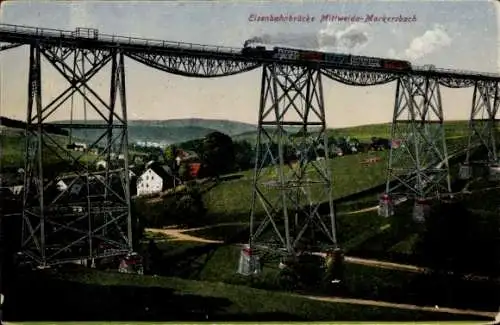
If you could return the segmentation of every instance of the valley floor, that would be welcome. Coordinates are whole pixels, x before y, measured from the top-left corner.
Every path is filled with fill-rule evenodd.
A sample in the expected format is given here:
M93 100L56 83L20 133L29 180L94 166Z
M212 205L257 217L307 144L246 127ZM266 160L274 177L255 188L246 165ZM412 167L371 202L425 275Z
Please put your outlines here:
M343 303L370 306L385 307L408 310L414 310L430 312L477 316L494 318L497 312L489 312L451 308L441 308L438 306L429 307L406 304L399 304L390 302L370 300L360 299L355 299L336 297L330 297L312 296L296 295L299 297L320 301L336 303ZM242 223L223 223L225 224L213 225L204 227L185 229L180 229L172 227L165 229L146 229L147 232L160 233L168 237L170 241L183 241L203 243L223 243L223 241L216 241L189 235L183 233L200 230L214 228L219 226L238 225ZM423 269L412 265L401 264L375 260L345 256L345 262L348 263L363 265L380 268L395 270L415 272L423 272Z

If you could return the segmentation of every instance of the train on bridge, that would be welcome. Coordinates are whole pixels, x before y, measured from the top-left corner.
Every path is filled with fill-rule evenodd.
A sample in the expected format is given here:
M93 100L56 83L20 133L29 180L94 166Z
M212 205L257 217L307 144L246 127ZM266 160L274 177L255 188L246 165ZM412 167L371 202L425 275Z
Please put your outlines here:
M279 60L294 61L323 62L345 67L345 66L362 67L378 69L382 69L408 71L412 71L412 66L409 61L362 56L346 54L332 53L327 53L316 51L294 48L276 47L269 47L267 44L252 42L248 40L244 44L242 51L242 55L250 57Z

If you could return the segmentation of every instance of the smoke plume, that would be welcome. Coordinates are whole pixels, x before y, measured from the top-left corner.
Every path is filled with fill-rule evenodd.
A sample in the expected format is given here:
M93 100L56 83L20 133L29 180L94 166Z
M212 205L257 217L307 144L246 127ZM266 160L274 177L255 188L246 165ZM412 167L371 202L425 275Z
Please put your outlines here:
M356 51L362 48L369 42L369 38L367 30L367 26L359 24L353 24L344 29L339 29L338 25L330 24L316 33L287 33L265 34L248 39L248 43L260 43L268 45L285 46L295 47L314 50L351 52Z
M364 24L353 24L348 26L344 29L339 29L338 25L328 24L325 28L319 31L319 38L320 50L325 51L358 52L368 44L370 40L368 30L368 25Z

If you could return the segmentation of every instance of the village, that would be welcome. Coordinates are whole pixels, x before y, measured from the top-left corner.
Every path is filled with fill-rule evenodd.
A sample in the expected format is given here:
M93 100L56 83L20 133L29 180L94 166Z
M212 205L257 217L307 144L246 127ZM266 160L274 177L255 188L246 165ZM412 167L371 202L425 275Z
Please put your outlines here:
M149 197L166 194L190 181L200 180L204 176L213 176L213 173L203 173L203 169L207 167L203 156L193 150L187 150L182 148L186 144L172 145L163 148L143 142L142 146L138 144L133 145L134 152L129 153L129 169L130 195L132 199L139 197ZM330 158L372 151L388 150L391 146L400 147L400 141L392 141L382 138L372 137L370 142L362 142L355 138L345 137L329 137L330 150L328 150ZM105 179L101 174L106 173L108 161L101 148L89 148L89 144L82 142L74 142L66 146L66 150L91 155L97 158L92 167L94 171L88 178L90 191ZM244 154L239 152L241 147L252 147L246 140L234 141L227 135L221 135L228 138L230 143L228 151L232 153L231 157L222 158L230 161L231 168L215 172L215 174L246 170L253 165L253 155L254 149ZM86 181L82 174L69 173L58 176L53 182L58 192L67 193L71 196L86 196ZM6 198L17 199L23 191L24 168L19 167L16 172L8 172L4 170L0 177L0 189ZM110 153L109 158L110 170L116 170L123 169L125 158L124 154ZM363 164L376 163L381 159L377 156L363 160ZM193 147L194 142L200 149L203 139L189 141L188 147ZM235 161L235 156L241 160L245 162ZM318 156L313 158L319 160L323 158ZM322 144L318 147L322 152ZM165 153L170 150L169 156ZM296 154L301 154L297 150Z

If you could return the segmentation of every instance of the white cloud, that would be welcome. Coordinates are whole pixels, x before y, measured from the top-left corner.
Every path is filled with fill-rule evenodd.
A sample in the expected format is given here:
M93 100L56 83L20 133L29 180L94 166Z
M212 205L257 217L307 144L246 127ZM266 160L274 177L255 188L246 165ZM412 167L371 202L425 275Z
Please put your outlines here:
M368 25L356 23L348 26L343 29L339 29L337 24L327 24L327 26L319 31L318 36L318 41L320 50L325 51L359 52L361 50L370 42L370 36L368 32L369 28Z
M417 60L437 51L442 48L449 46L452 42L452 38L448 35L441 25L435 25L433 29L428 30L420 36L413 39L410 43L409 47L403 51L402 55L407 59L412 60Z

